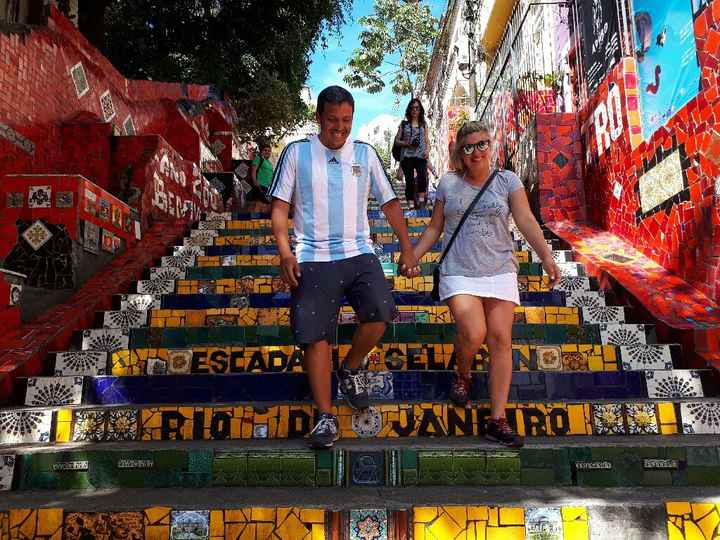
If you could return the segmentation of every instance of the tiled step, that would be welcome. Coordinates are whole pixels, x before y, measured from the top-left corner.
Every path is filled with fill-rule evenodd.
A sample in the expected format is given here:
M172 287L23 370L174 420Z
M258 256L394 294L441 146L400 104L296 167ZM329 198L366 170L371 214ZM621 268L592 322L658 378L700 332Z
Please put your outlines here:
M251 403L294 402L311 401L309 383L305 373L235 373L220 377L213 375L159 375L120 377L107 376L85 377L34 377L26 380L25 406L36 406L162 404L247 402ZM682 395L672 396L700 398L718 392L714 387L718 381L710 370L700 371L677 370L660 374L651 371L646 385L646 373L629 371L609 372L514 372L508 398L513 401L550 401L596 399L630 399L665 398L669 388ZM367 377L369 398L385 403L414 401L433 402L447 402L454 371L371 371ZM473 374L472 401L490 399L487 372ZM334 374L332 380L332 399L343 399Z
M238 346L285 345L294 341L288 326L268 326L258 325L242 327L139 328L126 331L118 329L88 329L76 333L78 349L86 351L93 350L115 351L120 349L158 347L181 348L191 345L234 345ZM568 345L622 343L633 338L640 340L648 328L643 325L613 325L513 324L513 343L520 345ZM452 343L455 336L455 324L410 324L390 323L380 343ZM632 343L623 346L630 356L644 366L672 360L680 349L677 345ZM356 324L338 325L337 342L341 344L350 343ZM671 369L646 367L646 369ZM648 362L642 362L648 356Z
M472 438L457 439L452 446L441 440L439 446L398 440L389 445L370 446L362 441L341 441L335 449L328 451L310 451L298 442L279 446L268 441L247 441L243 447L229 443L218 443L212 448L200 448L190 443L176 442L166 449L133 443L103 445L102 449L88 449L44 451L23 450L14 457L14 483L16 491L39 490L78 490L124 488L193 488L218 486L269 487L387 487L410 488L417 486L578 486L582 487L685 486L717 486L720 472L720 448L705 436L692 446L687 446L687 438L674 442L669 437L639 445L637 438L617 436L612 447L596 445L592 438L581 437L558 446L556 440L544 445L534 445L518 450L504 450Z
M311 404L252 405L240 403L217 404L125 406L121 407L25 408L10 409L0 412L0 445L120 441L211 440L282 439L303 438L309 433L317 413ZM529 438L545 436L568 437L592 435L602 438L620 435L659 435L671 437L701 434L720 434L720 425L717 421L720 401L708 397L690 400L630 400L559 402L509 402L506 408L507 420L520 434ZM468 408L457 408L444 403L377 403L361 414L344 405L334 406L332 411L338 416L341 437L345 439L372 438L474 436L482 435L490 412L489 403L479 402Z
M149 327L251 326L266 325L288 326L290 319L289 308L223 308L219 309L170 309L150 310ZM575 307L537 307L515 306L515 323L528 324L580 324L580 309ZM398 305L392 322L405 323L417 323L440 324L453 322L448 306L426 306ZM582 307L583 317L589 318L589 322L621 322L623 318L623 308L603 308L607 310L612 309L611 316L602 317L597 313L605 313L598 308L591 311ZM340 325L357 322L356 314L350 306L341 306L338 321Z

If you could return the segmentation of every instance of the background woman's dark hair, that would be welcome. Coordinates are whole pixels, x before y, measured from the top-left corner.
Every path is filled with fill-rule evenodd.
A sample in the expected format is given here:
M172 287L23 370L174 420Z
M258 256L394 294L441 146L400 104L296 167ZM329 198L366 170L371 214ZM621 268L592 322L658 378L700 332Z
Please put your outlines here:
M408 122L411 121L411 108L414 103L418 104L420 108L419 122L421 126L426 126L425 115L425 111L421 101L417 98L413 98L407 105L405 113L405 117Z
M354 100L350 92L339 86L329 86L321 91L317 99L317 104L316 108L317 114L322 114L324 110L325 104L329 103L336 104L346 103L350 104L354 113Z

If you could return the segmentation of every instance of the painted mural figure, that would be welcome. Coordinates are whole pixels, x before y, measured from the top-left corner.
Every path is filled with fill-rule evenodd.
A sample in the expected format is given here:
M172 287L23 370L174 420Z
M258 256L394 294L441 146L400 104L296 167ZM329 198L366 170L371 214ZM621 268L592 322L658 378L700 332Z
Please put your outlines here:
M518 447L524 443L508 422L505 413L512 375L512 329L515 306L520 305L517 276L518 264L514 254L514 244L509 228L509 218L511 213L518 228L540 257L552 287L560 280L560 271L532 213L521 181L513 172L499 169L493 177L492 166L492 136L490 128L478 122L468 122L459 130L452 157L455 169L441 177L430 223L415 246L415 256L419 259L443 236L444 249L470 204L486 183L491 182L463 225L440 267L440 300L446 301L458 328L454 345L458 369L450 390L450 399L456 406L467 407L472 395L471 367L481 345L486 343L490 352L489 383L492 410L486 428L486 438L507 446Z
M399 264L400 272L412 278L420 273L410 241L401 208L376 150L367 143L348 140L354 115L354 99L348 91L338 86L330 86L318 94L316 118L320 126L320 134L289 144L281 154L269 192L272 199L271 221L281 260L281 276L291 287L291 326L295 341L305 350L304 361L319 418L309 437L311 446L318 448L329 448L339 436L338 421L332 410L330 343L335 340L341 302L345 296L354 309L360 323L352 341L352 346L337 373L342 392L351 407L360 411L369 407L365 357L381 338L394 313L394 302L379 261L373 250L367 213L368 198L371 191L399 240L401 253ZM297 245L293 254L288 235L288 217L291 204L294 210L293 222Z

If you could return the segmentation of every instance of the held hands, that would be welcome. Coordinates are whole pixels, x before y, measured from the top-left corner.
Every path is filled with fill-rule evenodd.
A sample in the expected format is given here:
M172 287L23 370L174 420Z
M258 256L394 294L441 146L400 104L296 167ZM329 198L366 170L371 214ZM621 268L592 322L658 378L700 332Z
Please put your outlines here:
M559 268L557 264L553 258L551 254L549 254L542 258L542 266L547 277L548 275L549 287L552 288L559 283L561 277Z
M398 261L398 267L401 275L409 278L413 278L419 276L421 270L416 257L412 249L407 250L403 250Z
M281 279L291 287L293 288L298 286L299 284L298 278L302 277L299 265L295 256L293 254L280 259Z

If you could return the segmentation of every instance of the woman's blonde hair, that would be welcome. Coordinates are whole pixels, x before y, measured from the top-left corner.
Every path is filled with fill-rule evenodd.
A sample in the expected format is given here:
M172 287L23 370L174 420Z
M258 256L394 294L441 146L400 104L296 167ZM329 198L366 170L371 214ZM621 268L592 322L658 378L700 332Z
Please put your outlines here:
M463 155L462 146L464 145L464 141L469 135L480 132L486 133L490 136L491 142L491 151L494 145L492 138L493 130L489 125L479 121L469 121L464 123L457 133L456 138L451 155L451 165L457 173L465 173L465 166L462 159Z

